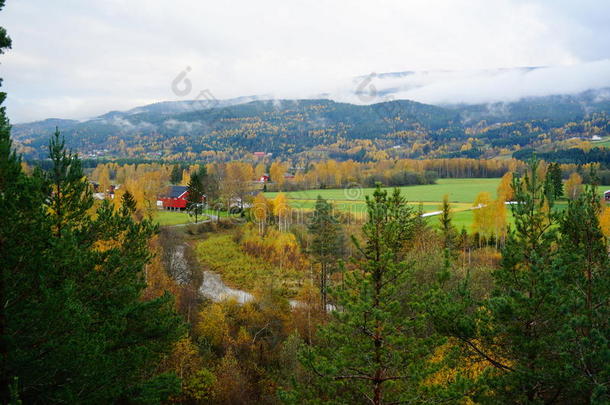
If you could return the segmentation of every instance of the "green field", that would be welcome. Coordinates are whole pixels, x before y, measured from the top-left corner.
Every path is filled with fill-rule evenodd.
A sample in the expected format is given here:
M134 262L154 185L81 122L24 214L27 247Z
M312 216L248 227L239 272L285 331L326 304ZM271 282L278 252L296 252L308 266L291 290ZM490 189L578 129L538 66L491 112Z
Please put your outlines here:
M432 203L435 205L442 200L445 194L449 194L449 201L455 203L472 203L479 192L488 191L495 198L496 190L500 182L500 178L472 178L468 179L438 179L437 184L427 185L405 186L400 188L403 195L412 203ZM345 203L364 202L365 196L372 195L374 188L356 188L336 189L323 189L289 192L285 193L290 200L306 200L314 201L319 194L324 198L339 203ZM267 198L273 198L278 193L266 193Z
M406 197L410 204L417 208L421 207L424 213L438 211L444 195L448 195L455 214L456 225L469 225L472 219L472 213L468 211L479 192L486 191L494 198L496 194L496 190L500 182L499 178L475 178L473 179L439 179L437 184L409 186L400 187L402 194ZM365 196L371 196L375 188L360 188L355 187L344 189L323 189L289 192L285 193L288 197L290 206L295 209L313 210L318 195L333 202L337 210L358 214L366 212ZM265 193L267 198L274 198L278 193ZM393 188L385 188L391 191ZM429 219L433 221L433 216Z
M603 137L601 140L597 141L593 141L590 143L594 146L592 147L605 147L610 148L610 137Z
M194 217L190 217L186 212L175 211L171 211L159 210L153 220L161 226L179 225L183 224L194 223ZM205 220L210 217L203 215L198 217L198 221Z
M490 193L492 198L496 198L496 191L500 182L499 178L462 178L458 179L439 179L435 185L421 185L400 187L401 192L413 206L417 207L421 206L424 213L438 211L444 195L448 194L453 212L453 222L455 227L459 229L463 228L470 230L473 218L473 213L470 209L478 193L485 191ZM374 188L350 188L348 189L320 189L290 192L286 192L291 207L295 209L312 210L315 205L315 201L318 195L332 202L337 210L359 214L366 212L365 196L372 195ZM564 201L558 201L555 208L561 211L568 204ZM432 216L426 218L430 224L438 223L438 217ZM277 192L264 193L267 198L273 198L278 194ZM512 224L512 214L508 207L508 221ZM600 186L598 190L604 190L610 188L610 186ZM393 188L384 188L391 191Z

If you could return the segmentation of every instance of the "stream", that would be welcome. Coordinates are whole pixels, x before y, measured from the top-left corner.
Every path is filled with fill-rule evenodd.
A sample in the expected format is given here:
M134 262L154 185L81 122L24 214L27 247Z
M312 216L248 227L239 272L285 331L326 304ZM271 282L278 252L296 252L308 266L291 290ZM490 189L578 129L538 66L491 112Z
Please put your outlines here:
M255 296L245 291L232 288L226 285L223 281L220 274L207 270L203 270L203 282L199 288L199 293L204 297L216 302L218 302L229 299L234 299L240 304L244 304L253 300ZM188 263L184 256L186 247L185 245L178 245L175 249L171 257L171 265L175 269L173 273L178 276L178 283L184 283L184 280L180 280L179 275L188 274L187 269ZM293 308L299 305L298 301L291 300L290 304Z
M212 301L217 302L227 299L235 299L238 303L243 304L255 299L253 295L245 291L231 288L224 283L220 275L211 271L203 271L203 281L199 289L199 291L203 296L212 300Z
M240 304L244 304L253 300L254 296L252 294L242 290L232 288L226 285L223 281L220 274L207 270L203 270L203 282L199 288L199 293L204 297L216 302L218 302L229 299L234 299ZM174 271L172 273L176 276L176 281L182 284L187 282L181 276L188 274L188 263L184 256L187 245L178 245L171 256L171 265ZM289 300L290 308L296 308L302 304L299 300ZM334 306L328 303L328 310L335 310Z

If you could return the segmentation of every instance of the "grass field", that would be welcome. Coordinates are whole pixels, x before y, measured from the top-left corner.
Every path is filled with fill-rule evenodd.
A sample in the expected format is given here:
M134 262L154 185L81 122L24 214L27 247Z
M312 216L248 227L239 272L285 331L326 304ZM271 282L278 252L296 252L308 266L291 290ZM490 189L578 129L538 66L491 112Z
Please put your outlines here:
M417 207L421 206L424 213L438 211L444 195L448 194L453 212L453 223L456 228L470 230L473 218L473 213L470 209L478 193L485 191L490 193L492 198L496 198L496 191L500 182L499 178L462 178L458 179L438 179L437 184L429 185L405 186L399 188L411 205ZM366 211L365 196L372 195L374 188L352 188L348 189L323 189L289 192L285 193L288 198L290 206L295 209L312 210L318 195L332 202L337 210L358 214ZM568 204L564 201L556 202L556 209L561 210ZM432 224L438 223L438 217L432 215L426 219ZM274 198L278 193L265 193L267 198ZM512 215L508 208L508 221L512 224ZM599 186L600 190L607 190L610 186ZM391 191L393 188L385 188Z
M183 224L194 223L194 217L190 217L186 212L175 211L171 211L159 210L156 215L154 219L160 226L180 225ZM210 218L204 215L203 215L198 217L198 221L204 220Z
M421 185L400 187L402 194L412 203L431 203L435 206L440 202L445 194L449 195L449 201L455 203L472 203L479 192L486 191L495 197L496 190L500 182L499 178L473 178L469 179L438 179L437 184L429 185ZM374 188L349 188L347 189L323 189L289 192L285 193L292 203L299 201L314 201L320 194L323 198L334 201L336 204L343 203L351 203L364 202L365 196L372 195ZM277 193L266 193L267 198L273 198Z
M605 147L610 148L610 137L604 137L600 140L591 142L594 148L595 147Z

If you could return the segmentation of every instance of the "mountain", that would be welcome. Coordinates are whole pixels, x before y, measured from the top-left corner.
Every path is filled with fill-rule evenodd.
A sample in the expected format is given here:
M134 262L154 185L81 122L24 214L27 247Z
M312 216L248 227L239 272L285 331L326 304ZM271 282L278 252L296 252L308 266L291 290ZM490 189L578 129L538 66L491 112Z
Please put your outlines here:
M65 136L68 145L87 157L124 157L154 159L237 159L261 151L284 157L302 156L365 159L386 156L419 157L491 157L524 147L533 147L545 139L559 142L575 136L609 135L608 114L610 110L610 88L576 94L526 98L510 103L431 105L405 100L395 100L366 105L342 103L325 99L303 100L266 100L256 96L220 101L212 100L163 102L135 108L124 112L114 111L84 122L52 119L13 126L13 136L27 158L44 158L49 137L57 125Z

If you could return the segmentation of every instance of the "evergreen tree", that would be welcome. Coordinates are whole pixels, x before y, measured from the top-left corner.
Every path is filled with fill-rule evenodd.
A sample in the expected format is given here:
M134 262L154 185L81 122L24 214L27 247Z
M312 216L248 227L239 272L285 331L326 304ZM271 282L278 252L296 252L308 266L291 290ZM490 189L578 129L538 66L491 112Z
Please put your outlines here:
M610 263L608 255L608 244L601 230L598 218L602 209L596 187L589 186L578 198L569 202L567 209L562 214L560 220L560 238L558 250L557 271L558 289L562 290L562 297L556 311L566 316L561 323L559 333L562 346L558 349L560 365L569 381L558 396L562 403L610 403L610 391L608 387L610 376Z
M559 163L554 162L554 163L549 164L546 175L546 179L545 183L547 188L547 192L549 196L556 200L562 197L564 192L563 187L562 172Z
M556 216L552 210L553 201L546 192L549 184L538 177L538 162L533 162L523 178L515 177L512 184L517 204L512 205L515 227L508 235L503 252L501 268L494 273L495 289L492 296L485 304L489 312L489 318L481 332L483 340L493 351L495 366L504 371L493 378L494 400L511 401L519 403L529 403L552 399L567 382L557 362L556 351L562 343L558 333L560 319L557 309L561 302L563 292L557 283L553 264L554 256L554 245L557 240Z
M326 312L327 306L327 295L328 279L331 272L336 269L338 259L343 256L344 252L345 242L341 227L334 215L332 205L318 195L312 219L308 226L308 230L312 238L309 250L316 262L320 264L320 290L322 301L322 307Z
M54 229L57 237L61 236L62 230L67 223L74 227L80 227L87 219L87 211L93 206L92 191L89 186L88 182L84 181L84 174L82 170L80 161L77 156L66 150L64 138L60 136L58 128L49 142L49 154L52 164L52 168L47 175L51 189L49 209L54 220Z
M133 213L136 211L137 205L135 199L129 190L126 190L122 196L121 199L122 206L128 209L129 212Z
M479 301L472 299L467 285L461 285L457 293L437 301L435 322L437 329L461 342L466 352L487 362L495 371L488 370L480 380L478 400L483 403L605 403L608 399L604 381L608 382L608 260L605 242L597 221L598 206L596 192L591 192L572 201L564 214L553 213L548 185L538 177L537 162L533 162L523 178L515 178L513 184L517 204L512 205L515 226L508 236L503 250L501 267L493 273L495 287L490 298Z
M36 214L41 214L33 203L38 188L36 184L23 176L21 170L21 158L13 151L10 133L11 129L4 104L6 93L0 91L0 260L0 368L0 403L8 403L10 394L9 389L12 383L8 368L8 352L10 345L10 338L8 334L7 325L8 300L9 292L13 287L9 272L11 268L18 268L26 257L32 256L27 239L15 238L23 232L37 229ZM0 56L11 47L11 40L4 27L0 27ZM29 220L22 228L19 223L19 218L24 221ZM0 11L4 6L5 0L0 0ZM22 229L27 225L29 229Z
M439 218L440 226L443 240L444 262L443 268L439 274L439 280L442 284L449 278L451 263L457 243L457 232L452 223L452 214L450 205L448 199L448 195L444 195Z
M187 209L190 215L195 216L195 223L199 222L198 221L198 216L202 214L203 208L202 202L204 197L204 190L202 181L201 176L201 172L195 172L191 174L190 180L188 184L187 205Z
M174 165L170 174L170 182L173 184L178 184L181 182L183 169L180 165Z
M52 140L50 149L53 166L44 176L38 171L30 178L21 172L18 159L10 149L10 139L4 134L0 139L0 162L2 225L0 229L0 266L3 272L4 318L3 342L6 346L3 362L3 379L16 381L12 388L25 403L101 403L139 401L158 401L179 389L178 377L170 375L156 375L154 371L159 360L182 334L182 327L169 296L147 301L140 299L145 283L143 268L150 258L147 241L157 229L150 221L134 222L129 204L124 204L117 213L108 201L103 202L93 218L86 211L92 206L92 198L77 158L63 149L63 141L57 133ZM3 385L2 400L6 400L8 393Z
M333 312L330 322L318 330L318 345L302 349L302 364L316 376L309 390L302 386L291 400L336 403L356 403L366 401L375 404L408 401L419 395L415 392L425 375L428 368L427 358L431 353L433 340L426 338L423 329L424 324L409 266L404 257L404 246L413 236L415 228L419 222L413 210L408 207L398 189L390 196L378 187L371 198L367 197L368 221L363 225L364 242L363 246L353 239L362 258L354 263L356 269L346 274L345 286L333 292L338 310Z

